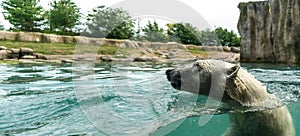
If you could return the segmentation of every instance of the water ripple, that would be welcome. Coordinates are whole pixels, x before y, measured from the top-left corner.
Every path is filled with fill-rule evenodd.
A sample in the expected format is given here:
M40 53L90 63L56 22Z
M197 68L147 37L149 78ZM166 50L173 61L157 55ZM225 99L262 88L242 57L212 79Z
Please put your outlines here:
M171 64L149 64L137 63L130 65L125 65L117 64L113 66L110 64L100 64L93 68L94 75L84 75L84 72L80 73L72 73L75 68L68 66L51 65L31 66L0 66L0 135L94 135L105 134L99 130L106 130L116 135L147 134L160 127L189 116L200 116L214 114L224 114L238 110L244 110L243 107L226 107L226 105L205 107L207 98L202 96L199 97L190 93L182 92L173 89L166 79L164 72L167 69L175 66ZM267 87L269 92L279 97L284 104L289 104L298 102L300 98L300 71L298 66L290 67L283 67L276 65L270 68L265 66L251 64L243 66ZM79 93L75 91L77 85L73 86L86 76L91 76L94 82L81 83L86 86L97 85L93 90L83 90L83 96ZM103 124L99 126L96 129L97 124Z

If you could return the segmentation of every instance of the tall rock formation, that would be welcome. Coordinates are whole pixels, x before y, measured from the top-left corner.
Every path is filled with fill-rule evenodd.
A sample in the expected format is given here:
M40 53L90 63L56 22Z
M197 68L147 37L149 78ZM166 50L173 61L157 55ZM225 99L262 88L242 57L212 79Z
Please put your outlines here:
M239 4L240 14L238 25L238 29L242 39L241 48L241 62L261 62L296 63L300 63L300 0L270 0L268 1L241 3Z

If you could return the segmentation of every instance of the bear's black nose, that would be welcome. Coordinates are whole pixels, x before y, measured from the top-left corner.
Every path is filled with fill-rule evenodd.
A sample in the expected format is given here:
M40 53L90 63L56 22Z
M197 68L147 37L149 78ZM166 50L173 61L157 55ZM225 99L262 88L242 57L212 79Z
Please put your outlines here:
M174 69L168 69L165 73L167 74L165 75L170 75L173 70L174 72Z

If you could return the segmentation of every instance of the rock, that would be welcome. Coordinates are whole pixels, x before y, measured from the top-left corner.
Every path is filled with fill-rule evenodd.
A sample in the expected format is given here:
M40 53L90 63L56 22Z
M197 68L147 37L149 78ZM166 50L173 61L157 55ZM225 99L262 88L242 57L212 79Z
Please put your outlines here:
M31 60L25 59L21 59L20 58L19 63L24 64L41 64L44 62L38 62Z
M230 51L234 53L240 53L240 48L235 47L231 47Z
M240 55L236 55L235 57L235 61L240 61Z
M222 52L223 51L223 47L221 46L212 46L215 50L216 51Z
M45 63L56 63L58 64L63 63L59 60L48 60L38 59L33 60L36 62Z
M33 55L33 49L27 48L20 48L20 54L29 55Z
M200 56L195 56L195 60L201 60L206 59L204 57Z
M146 52L151 53L153 53L153 50L149 48L148 49L147 47Z
M17 59L2 59L5 61L15 62L19 62L19 60Z
M117 58L125 58L127 57L123 54L118 54L113 57Z
M5 50L0 50L0 60L8 59L9 57L9 53Z
M231 48L227 46L223 46L223 51L226 52L231 52Z
M36 56L26 55L24 56L22 56L21 59L36 59Z
M166 43L170 45L175 44L180 44L176 42L168 42Z
M19 54L20 53L20 49L18 49L10 48L9 50L14 54Z
M151 45L147 47L151 47L149 48L156 50L160 50L162 48L163 44L162 43L154 42L152 43L148 43Z
M47 60L48 59L46 55L40 53L36 53L33 55L35 55L37 59Z
M61 43L66 44L70 44L74 43L73 37L71 36L62 36L62 38L63 42Z
M143 51L140 51L141 56L142 55L148 54L150 53L145 50L141 50Z
M136 62L150 62L157 61L157 58L149 57L138 57L133 60Z
M168 55L166 55L167 60L168 59L172 59L176 57L175 54L176 53L170 52L169 51Z
M0 50L6 50L8 49L4 46L0 46Z
M12 51L8 50L5 51L8 53L8 59L13 59L13 55Z
M133 60L129 58L111 58L111 62L133 62Z
M160 56L160 58L165 59L169 58L168 57L168 56L163 54L163 55Z
M112 62L114 60L109 56L101 56L100 59L101 60L105 62Z
M286 1L278 0L270 0L268 1L255 2L241 3L239 4L240 14L238 25L238 29L241 36L241 57L240 55L241 62L262 62L295 63L300 63L300 18L299 16L300 12L299 8L300 8L299 0L290 0Z
M15 41L18 39L15 37L18 37L18 33L14 32L2 31L0 32L1 34L0 33L1 37L0 39L3 40Z
M162 50L162 54L168 54L170 52L167 50Z
M124 40L126 47L127 48L136 48L134 49L139 48L139 46L137 42L136 41Z
M28 48L20 48L20 56L18 57L23 58L23 56L34 56L33 51L32 49Z
M36 62L47 62L47 60L41 59L35 59Z
M74 63L74 60L64 59L60 61L63 63Z
M22 42L41 42L41 37L42 33L26 32L19 32L17 35L16 40Z
M12 57L11 58L15 59L19 59L20 58L20 54L12 54Z
M214 47L210 46L202 46L202 50L207 51L215 51L216 49Z
M160 56L166 54L160 51L156 51L153 53Z
M44 60L48 63L55 63L60 64L62 62L58 60Z

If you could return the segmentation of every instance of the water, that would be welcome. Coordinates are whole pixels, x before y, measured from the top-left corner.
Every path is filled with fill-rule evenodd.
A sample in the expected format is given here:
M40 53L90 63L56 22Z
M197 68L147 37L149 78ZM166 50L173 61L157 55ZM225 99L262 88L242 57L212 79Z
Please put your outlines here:
M214 107L204 108L206 97L200 97L187 93L178 91L172 88L166 79L164 73L166 69L178 66L177 64L162 64L134 63L129 65L121 64L99 64L91 69L95 72L88 75L81 73L72 73L73 70L78 70L78 68L67 65L0 65L0 135L101 135L149 135L147 134L158 135L164 134L171 135L190 135L204 135L220 135L228 129L229 121L227 111L220 108ZM241 65L257 77L267 87L269 92L277 95L288 107L292 115L297 132L300 133L300 66L248 64ZM199 116L208 116L212 114L215 114L211 120L204 126L198 126ZM184 118L191 115L196 115L198 116ZM81 79L91 79L89 82Z

